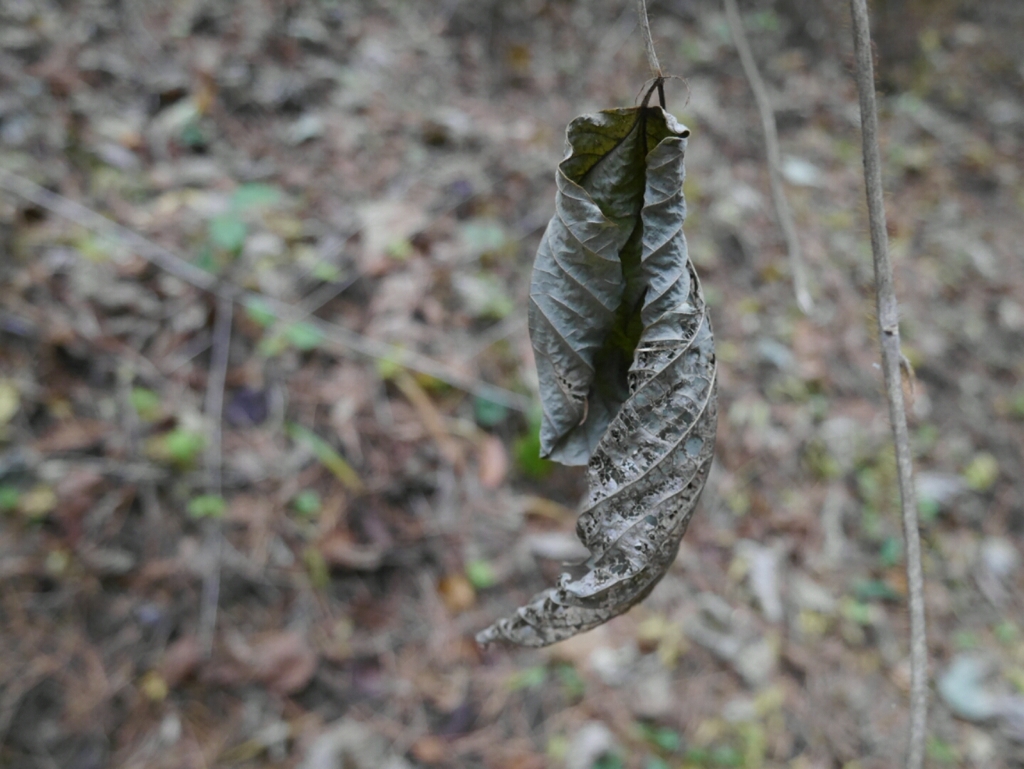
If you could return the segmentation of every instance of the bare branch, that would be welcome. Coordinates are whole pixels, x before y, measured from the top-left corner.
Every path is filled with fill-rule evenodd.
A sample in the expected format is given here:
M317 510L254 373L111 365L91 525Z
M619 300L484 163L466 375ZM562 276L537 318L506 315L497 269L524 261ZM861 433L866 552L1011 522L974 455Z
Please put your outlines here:
M911 628L911 670L910 721L906 769L920 769L923 763L928 699L927 669L928 659L921 559L921 550L912 464L901 378L901 353L898 304L895 294L892 267L889 258L878 140L877 114L868 10L865 0L851 0L856 66L856 77L860 100L864 169L874 267L877 310L883 371L895 446L905 542Z
M646 0L637 0L637 13L643 39L644 46L648 61L652 74L656 78L661 78L664 76L657 57L649 22L646 4Z
M776 121L765 84L759 72L743 27L736 0L724 0L725 9L732 36L738 51L745 74L750 84L760 114L765 140L772 196L778 219L786 241L797 302L803 312L808 315L813 309L813 303L807 284L806 272L793 215L786 196L782 180L779 144Z

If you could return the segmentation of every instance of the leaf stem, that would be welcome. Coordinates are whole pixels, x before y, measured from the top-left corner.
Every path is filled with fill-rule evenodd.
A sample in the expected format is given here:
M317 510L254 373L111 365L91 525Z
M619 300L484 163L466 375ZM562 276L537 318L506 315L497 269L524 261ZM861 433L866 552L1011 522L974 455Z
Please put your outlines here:
M920 542L912 464L902 386L898 304L895 294L891 262L889 258L878 140L878 128L869 19L866 0L851 0L857 81L860 103L864 169L875 278L877 312L883 371L895 446L905 542L911 630L910 657L911 667L910 716L906 769L920 769L923 763L927 716L928 694L927 666L928 662Z
M660 76L655 78L653 82L648 88L641 103L641 109L646 109L653 94L657 90L659 97L660 106L665 109L664 82L665 78Z
M642 33L645 50L651 71L655 78L663 79L664 75L659 63L655 49L649 22L646 4L646 0L637 0L637 13L640 27Z

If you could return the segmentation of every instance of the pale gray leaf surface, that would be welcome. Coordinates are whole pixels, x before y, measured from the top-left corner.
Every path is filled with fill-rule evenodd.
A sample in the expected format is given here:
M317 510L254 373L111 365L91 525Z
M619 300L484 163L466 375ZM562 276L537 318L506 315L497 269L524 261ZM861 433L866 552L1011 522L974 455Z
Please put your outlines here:
M710 319L682 230L686 210L682 190L687 130L659 107L612 110L575 119L568 128L569 156L559 165L556 210L537 252L531 289L530 330L536 356L544 415L541 453L565 464L588 464L588 490L576 531L591 553L581 577L563 574L556 587L541 592L511 617L500 620L477 636L481 645L498 640L529 646L543 646L598 626L643 599L671 565L705 482L713 456L717 416L715 354Z

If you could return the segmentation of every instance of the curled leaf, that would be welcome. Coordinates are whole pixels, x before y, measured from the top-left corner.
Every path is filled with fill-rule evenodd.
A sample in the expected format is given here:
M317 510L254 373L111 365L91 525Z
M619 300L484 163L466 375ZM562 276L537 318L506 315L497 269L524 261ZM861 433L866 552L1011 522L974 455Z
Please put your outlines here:
M581 577L563 574L557 586L535 596L530 603L478 634L480 644L501 640L527 646L543 646L588 630L627 610L650 592L672 563L711 467L717 419L716 368L712 329L698 279L689 259L684 235L683 160L689 131L661 108L644 106L576 118L568 128L569 153L559 167L556 211L540 244L534 266L529 309L530 331L537 364L543 410L541 455L569 465L587 464L589 491L578 520L577 534L591 553Z

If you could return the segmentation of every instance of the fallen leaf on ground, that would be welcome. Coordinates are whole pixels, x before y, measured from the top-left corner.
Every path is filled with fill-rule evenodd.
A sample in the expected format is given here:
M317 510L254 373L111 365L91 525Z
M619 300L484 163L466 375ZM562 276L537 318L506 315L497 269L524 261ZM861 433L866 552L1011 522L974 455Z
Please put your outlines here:
M317 656L304 637L293 631L285 631L265 638L252 647L251 666L254 677L264 683L273 691L279 694L294 694L305 688L315 672L317 664Z
M481 486L486 489L496 489L503 483L507 475L509 467L509 461L508 454L502 441L497 436L489 435L481 441L478 450L478 475Z
M398 263L400 255L411 237L428 223L423 208L414 204L392 200L380 200L360 206L359 215L363 225L361 235L363 248L360 263L362 269L372 275L382 274L393 264Z
M109 423L97 420L85 419L76 419L62 422L52 428L41 438L37 441L34 448L42 454L73 451L82 451L93 447L112 429Z
M413 745L410 751L412 755L418 762L430 765L441 763L446 757L448 752L447 747L443 740L433 735L427 735L417 740Z
M472 607L476 599L476 593L468 579L460 574L451 574L441 579L438 588L439 593L447 609L454 614L460 613Z
M529 496L524 499L523 514L559 522L574 520L576 513L570 508L552 500L536 496Z
M988 664L977 656L962 654L955 658L938 680L937 688L941 699L957 717L970 721L984 721L995 716L998 711L997 698L985 685L985 680L991 671Z
M139 683L139 689L146 698L152 702L160 702L164 700L169 692L169 688L165 680L156 671L151 671L142 677Z
M341 530L334 530L321 541L319 548L327 564L333 567L356 571L373 571L379 568L382 564L384 553L381 548L370 545L363 545L355 543L349 533Z
M548 764L544 757L540 755L529 753L524 753L509 757L501 762L498 766L502 769L544 769Z
M63 503L70 502L83 497L92 497L96 487L103 482L103 475L90 469L77 468L71 470L57 483L56 492Z
M67 535L72 542L76 541L81 532L81 521L83 514L92 507L98 496L105 478L94 470L76 468L71 470L57 484L55 491L58 499L60 519Z
M600 758L614 750L616 743L615 738L608 726L599 721L589 721L582 726L573 738L568 753L566 764L567 769L591 769Z
M39 485L20 495L17 505L18 512L26 518L36 520L45 517L57 507L58 501L56 493L48 486Z
M383 739L364 724L344 717L333 723L312 742L299 769L397 769L410 769L410 764L401 757L387 754Z
M173 689L194 674L202 660L202 652L198 640L193 636L185 636L172 643L165 652L157 671L169 688Z

